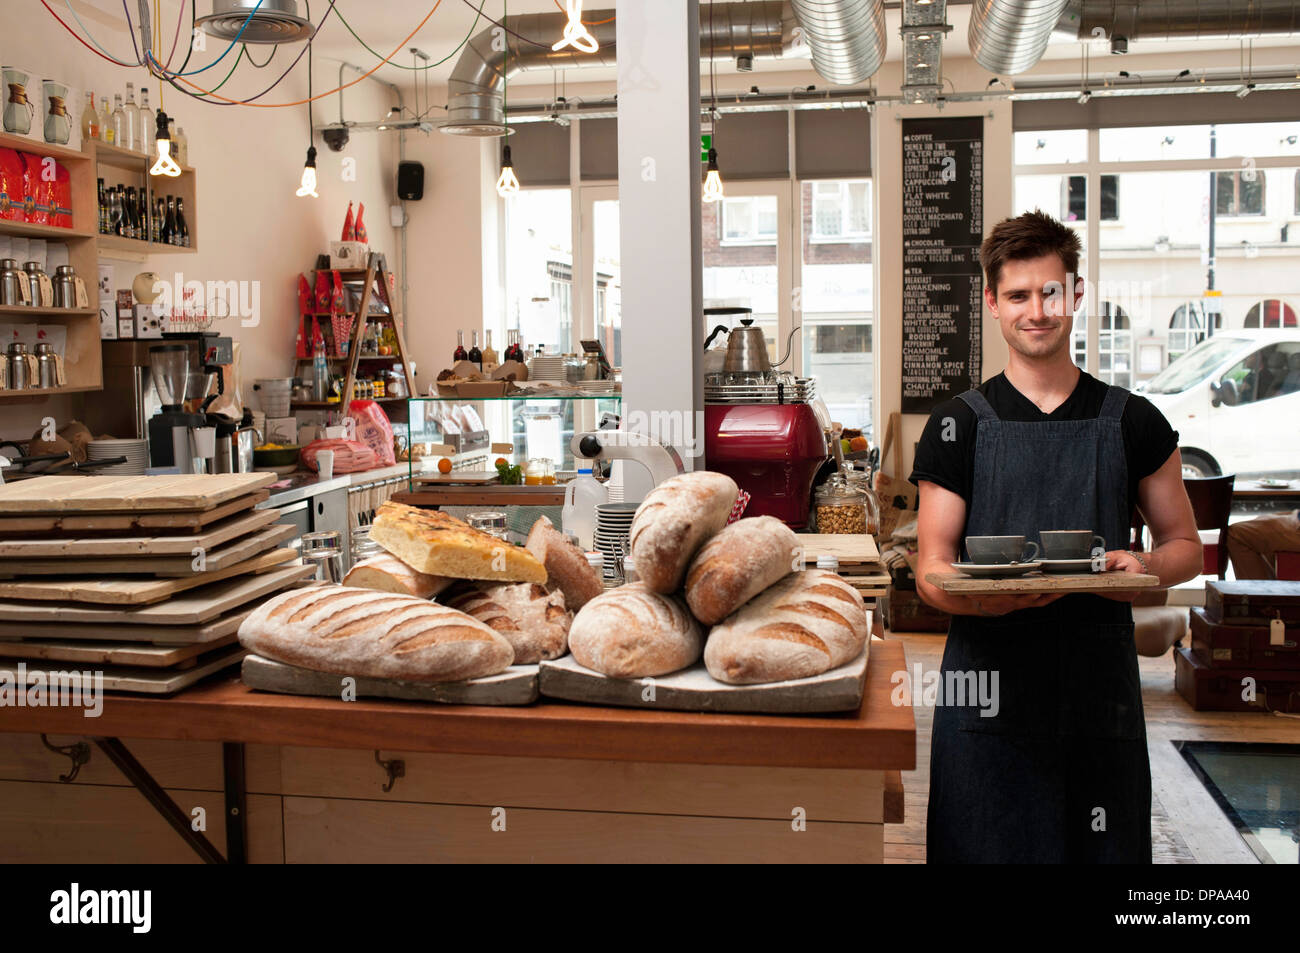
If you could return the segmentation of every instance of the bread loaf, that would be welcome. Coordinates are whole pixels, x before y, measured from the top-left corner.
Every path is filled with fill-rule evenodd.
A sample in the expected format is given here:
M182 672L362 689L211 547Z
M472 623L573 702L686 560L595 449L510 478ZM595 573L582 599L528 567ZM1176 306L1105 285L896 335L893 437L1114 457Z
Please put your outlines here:
M650 589L662 593L673 593L681 584L688 565L704 542L725 526L738 493L738 487L729 476L708 471L698 471L673 477L653 489L638 507L630 531L630 549L638 575Z
M450 597L445 603L492 627L511 643L515 654L515 664L529 664L563 655L567 648L567 639L573 616L566 608L564 595L560 590L550 591L539 584L520 583L471 588Z
M563 593L566 607L575 612L604 590L603 580L587 561L584 554L561 534L547 517L541 516L533 525L528 535L526 547L545 567L549 586L557 586Z
M367 559L353 566L343 579L343 586L413 595L419 598L427 599L444 590L453 583L454 579L418 572L390 554L383 553Z
M824 570L810 569L790 574L758 595L710 631L704 653L706 667L715 680L733 684L749 684L801 678L819 674L856 659L863 649L868 635L866 616L861 596L838 575Z
M546 569L530 552L475 529L462 521L436 510L425 510L390 501L380 506L369 536L399 559L417 571L450 578L487 580L493 582L546 582Z
M782 521L771 515L742 519L722 529L701 548L688 568L685 583L685 597L692 612L699 621L707 625L716 624L768 587L795 569L795 558L801 547L795 533Z
M702 645L702 630L679 597L660 594L638 582L609 590L587 603L575 616L569 635L569 647L575 659L583 666L613 677L634 678L666 674L693 664L699 658Z
M238 633L240 643L261 656L296 666L335 674L419 682L460 681L502 672L515 658L510 642L494 630L460 611L412 596L335 585L285 591L261 605L241 623Z

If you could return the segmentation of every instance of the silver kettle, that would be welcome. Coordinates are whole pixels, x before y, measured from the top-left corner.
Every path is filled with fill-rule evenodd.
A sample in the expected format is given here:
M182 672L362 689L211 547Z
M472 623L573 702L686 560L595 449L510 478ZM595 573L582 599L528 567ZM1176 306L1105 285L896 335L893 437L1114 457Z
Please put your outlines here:
M733 329L729 334L726 353L723 363L723 371L729 373L741 373L766 374L774 368L769 359L763 328L754 325L752 317L740 320L741 326ZM779 366L789 359L794 335L801 329L797 325L791 332L787 342L785 355L775 366Z

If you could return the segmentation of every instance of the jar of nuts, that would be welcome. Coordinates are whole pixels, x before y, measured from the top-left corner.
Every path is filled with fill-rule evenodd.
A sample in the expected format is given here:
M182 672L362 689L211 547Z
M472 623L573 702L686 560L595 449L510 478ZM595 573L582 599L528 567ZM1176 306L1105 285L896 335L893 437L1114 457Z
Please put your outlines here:
M817 490L815 500L817 531L823 534L864 534L868 532L868 505L869 495L863 490L850 485L843 475L838 473L833 475Z

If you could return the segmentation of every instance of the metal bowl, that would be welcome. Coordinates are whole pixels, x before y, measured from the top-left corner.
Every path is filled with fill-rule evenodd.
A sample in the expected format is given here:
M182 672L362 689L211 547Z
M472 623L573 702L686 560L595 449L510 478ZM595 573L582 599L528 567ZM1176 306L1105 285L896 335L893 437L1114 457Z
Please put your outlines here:
M278 449L254 449L254 467L278 467L289 466L297 464L301 446L286 446Z

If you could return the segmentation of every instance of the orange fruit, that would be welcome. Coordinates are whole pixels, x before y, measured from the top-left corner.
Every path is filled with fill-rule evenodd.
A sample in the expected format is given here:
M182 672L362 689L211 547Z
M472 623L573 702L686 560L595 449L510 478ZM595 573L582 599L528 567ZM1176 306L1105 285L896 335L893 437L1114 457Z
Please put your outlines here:
M452 470L452 464L450 460L446 458L441 458L438 464L439 471L443 474L449 474Z
M868 441L865 437L860 436L850 439L850 447L851 451L864 451L868 449Z
M495 462L495 466L509 465L507 459L503 457L498 457Z

